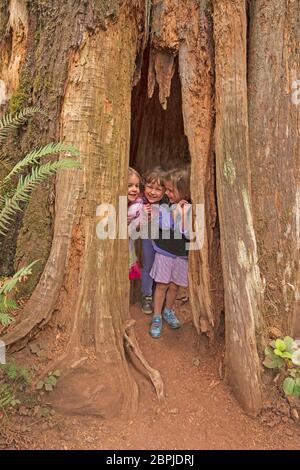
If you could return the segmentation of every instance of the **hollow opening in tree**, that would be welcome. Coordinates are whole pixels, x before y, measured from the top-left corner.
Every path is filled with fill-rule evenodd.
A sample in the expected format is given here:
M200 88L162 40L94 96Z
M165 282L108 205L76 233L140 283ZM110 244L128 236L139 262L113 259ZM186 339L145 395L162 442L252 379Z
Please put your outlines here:
M148 92L149 60L149 50L146 50L141 73L141 78L137 85L133 88L132 95L131 147L130 152L130 165L141 173L158 165L164 168L172 168L181 163L191 161L187 137L184 132L184 128L182 110L182 97L180 79L178 71L178 62L176 58L174 68L174 73L171 84L170 96L167 101L167 106L166 110L163 108L159 98L159 88L156 82L153 96L149 99Z
M191 161L189 149L188 140L184 132L184 127L182 111L182 93L178 67L178 59L176 58L174 64L174 72L171 80L170 95L167 101L166 109L164 109L159 96L159 87L156 82L153 95L149 97L149 74L150 56L150 50L148 47L144 54L140 80L132 91L132 102L131 107L132 111L131 128L130 165L142 174L146 171L160 165L164 170L167 170ZM131 302L140 300L140 288L139 283L135 283L131 290ZM141 246L137 242L137 249L139 258L141 259Z

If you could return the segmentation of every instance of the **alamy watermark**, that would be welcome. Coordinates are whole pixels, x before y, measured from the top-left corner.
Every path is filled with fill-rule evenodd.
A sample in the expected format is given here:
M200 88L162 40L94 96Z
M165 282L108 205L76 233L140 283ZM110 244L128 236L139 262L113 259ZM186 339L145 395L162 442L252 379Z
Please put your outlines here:
M300 103L300 80L294 80L292 83L292 91L293 89L292 96L292 103L296 105L299 105Z
M0 364L6 364L6 348L5 344L1 339L0 341Z
M133 217L132 221L128 224L128 201L126 196L119 196L119 202L118 209L112 204L107 203L99 205L96 210L96 221L97 219L96 231L98 239L102 240L111 239L128 239L128 237L135 240L138 238L156 240L159 236L160 229L163 239L186 239L186 249L190 251L200 250L203 246L204 242L205 216L204 211L204 204L188 204L183 208L174 203L171 207L167 204L152 204L151 208L152 216L150 220L146 214L141 210L137 217Z

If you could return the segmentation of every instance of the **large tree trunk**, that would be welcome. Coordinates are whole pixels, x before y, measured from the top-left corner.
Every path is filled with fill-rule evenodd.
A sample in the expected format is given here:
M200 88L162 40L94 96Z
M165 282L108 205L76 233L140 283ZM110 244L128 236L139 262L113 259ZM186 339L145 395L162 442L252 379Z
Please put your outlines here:
M255 228L257 236L260 269L265 283L265 291L262 313L267 325L276 325L285 333L300 333L299 299L300 241L300 162L299 133L300 105L293 100L293 84L300 76L300 55L299 51L300 35L300 1L286 2L256 0L252 4L250 14L249 85L249 104L250 148L254 219Z
M300 231L299 184L299 108L291 100L292 81L299 79L299 0L283 2L258 0L249 3L244 0L167 0L53 1L6 0L0 8L0 85L11 105L39 104L52 118L27 127L21 136L20 150L59 137L77 146L81 153L82 169L65 171L57 177L55 187L51 184L39 190L26 209L21 230L7 245L12 245L10 260L24 264L42 256L40 281L25 308L19 323L11 328L3 339L13 348L20 348L47 323L54 313L66 336L63 379L65 393L58 404L72 412L83 397L68 398L74 380L83 380L86 386L83 392L86 411L106 416L135 409L137 395L136 386L129 372L123 347L124 329L129 317L129 288L127 264L127 244L125 240L99 240L96 235L96 207L108 202L118 207L118 196L126 193L128 161L142 171L158 163L168 166L190 160L192 169L191 187L193 202L204 206L204 233L202 249L190 254L190 301L194 323L198 332L214 338L224 310L226 327L226 377L245 410L256 415L261 409L261 388L259 355L267 333L265 326L279 325L285 333L300 333L299 311L300 287L299 248ZM51 254L48 250L53 229ZM35 241L31 247L29 232Z
M21 320L4 339L8 346L25 338L48 321L55 309L59 308L61 315L59 321L66 324L69 338L66 348L65 357L60 360L65 367L64 388L65 408L68 408L68 399L73 381L78 376L85 377L81 397L74 397L69 407L77 408L79 402L88 413L87 395L89 395L91 409L97 408L97 413L106 416L114 413L131 411L135 408L137 396L136 386L129 373L124 350L124 324L129 318L127 240L98 240L96 233L96 209L99 204L109 203L118 208L118 196L126 193L130 135L130 119L131 85L138 44L138 36L135 15L130 12L126 1L120 10L117 23L108 22L107 29L91 33L85 30L75 50L69 49L68 68L60 118L60 136L62 140L73 143L80 151L83 169L63 172L58 176L56 185L55 226L51 252L41 279L25 308Z
M261 402L259 363L256 347L256 331L260 326L259 302L262 290L257 259L257 250L253 224L249 172L249 141L247 87L246 75L247 71L246 58L246 12L244 0L233 0L226 3L216 0L214 6L215 43L216 53L216 134L215 138L217 165L217 180L221 238L222 259L224 278L226 333L226 356L227 376L241 402L250 413L255 414L260 410Z

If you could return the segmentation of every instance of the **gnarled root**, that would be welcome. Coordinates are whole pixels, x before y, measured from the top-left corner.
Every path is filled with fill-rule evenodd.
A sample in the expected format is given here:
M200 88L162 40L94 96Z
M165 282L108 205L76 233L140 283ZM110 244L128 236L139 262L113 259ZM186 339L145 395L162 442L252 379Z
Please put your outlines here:
M164 400L164 385L160 374L158 370L152 368L147 361L144 356L140 348L135 334L134 327L136 322L133 320L129 320L125 325L124 331L125 347L130 348L135 355L139 360L144 368L145 368L154 387L159 401Z

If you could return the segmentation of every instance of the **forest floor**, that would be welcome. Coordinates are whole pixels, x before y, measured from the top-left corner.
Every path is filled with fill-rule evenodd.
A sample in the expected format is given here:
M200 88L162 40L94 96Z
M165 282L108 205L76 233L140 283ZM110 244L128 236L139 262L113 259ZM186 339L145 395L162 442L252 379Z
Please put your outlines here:
M172 330L165 324L161 338L153 340L148 333L150 317L143 314L137 304L132 307L132 316L136 321L136 332L140 346L150 365L160 371L164 382L166 397L165 403L160 406L152 385L147 377L132 367L133 372L139 388L140 401L137 415L126 422L117 417L109 420L88 416L63 416L56 412L50 419L36 419L26 416L15 416L2 435L2 448L41 449L85 449L130 450L155 449L159 450L222 449L299 449L300 428L288 415L288 407L281 404L279 408L266 407L261 415L256 420L244 414L225 382L220 376L220 366L222 362L223 346L222 337L212 346L208 347L206 339L198 337L191 321L188 304L184 304L178 309L183 325L179 330Z

